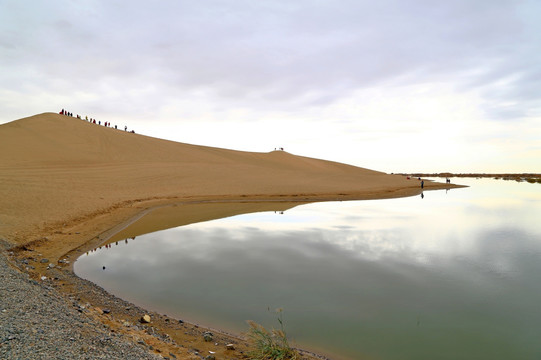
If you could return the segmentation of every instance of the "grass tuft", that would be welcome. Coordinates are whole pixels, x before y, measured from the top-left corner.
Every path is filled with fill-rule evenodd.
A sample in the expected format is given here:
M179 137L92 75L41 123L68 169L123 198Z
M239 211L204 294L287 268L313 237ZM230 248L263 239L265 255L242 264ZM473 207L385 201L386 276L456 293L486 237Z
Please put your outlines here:
M295 360L300 359L298 352L290 347L284 328L282 316L282 309L275 310L278 314L278 321L280 325L280 329L267 330L263 326L252 321L247 321L250 327L248 335L248 338L252 346L252 349L249 354L253 360Z

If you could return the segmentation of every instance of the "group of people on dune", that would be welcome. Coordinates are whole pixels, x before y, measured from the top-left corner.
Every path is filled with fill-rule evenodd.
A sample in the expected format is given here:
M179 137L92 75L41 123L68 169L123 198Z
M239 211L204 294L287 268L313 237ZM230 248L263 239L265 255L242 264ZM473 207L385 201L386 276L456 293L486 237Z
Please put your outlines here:
M95 124L101 125L101 121L96 121L96 119L91 118L89 119L86 115L84 120L89 122ZM62 109L59 113L59 114L63 115L72 116L73 118L73 113L66 111L68 110ZM111 123L109 122L104 122L103 126L107 127L111 127ZM83 120L81 115L77 114L75 118ZM125 126L123 131L127 131L127 126ZM117 125L114 125L114 128L118 130ZM133 129L130 133L135 133Z

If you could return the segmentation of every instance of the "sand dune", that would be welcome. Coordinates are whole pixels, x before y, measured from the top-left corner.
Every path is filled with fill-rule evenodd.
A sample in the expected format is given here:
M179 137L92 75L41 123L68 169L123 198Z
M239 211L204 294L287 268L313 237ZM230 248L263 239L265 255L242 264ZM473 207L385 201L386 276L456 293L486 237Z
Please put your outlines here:
M110 306L118 301L74 276L66 259L74 260L84 252L104 243L147 232L190 223L255 211L285 210L305 201L367 199L414 195L421 192L419 181L339 163L298 156L281 151L265 153L243 152L167 141L104 127L71 117L52 113L46 113L0 125L0 240L8 240L17 260L33 278L41 281L43 274L56 277L52 284L70 296L98 306ZM202 339L203 327L188 325L189 332L175 330L176 321L153 314L153 326L161 333L165 332L181 346L158 341L141 330L133 330L123 325L124 319L137 320L129 307L119 305L112 309L113 316L104 317L97 313L100 322L131 339L143 337L163 353L173 352L185 358L186 348L217 349ZM240 352L248 346L240 338L221 334L227 343L234 342ZM426 189L457 187L453 185L424 182ZM130 227L125 227L144 214L149 214ZM229 356L242 356L237 353L222 349ZM49 261L56 267L50 270Z
M59 224L83 219L134 203L151 200L169 202L190 199L282 199L286 200L313 199L358 199L412 195L420 191L418 182L397 176L343 164L293 155L282 151L264 153L246 152L172 142L96 125L75 118L52 113L45 113L0 125L0 233L13 243L22 243L40 234L40 230ZM440 184L426 184L433 187Z

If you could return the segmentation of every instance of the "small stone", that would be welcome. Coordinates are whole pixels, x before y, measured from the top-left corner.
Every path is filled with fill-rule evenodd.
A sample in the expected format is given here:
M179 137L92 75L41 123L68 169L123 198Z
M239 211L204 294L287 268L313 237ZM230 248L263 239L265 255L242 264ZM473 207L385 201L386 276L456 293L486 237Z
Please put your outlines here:
M209 355L205 357L205 360L214 360L216 359L214 355Z
M150 323L151 321L151 317L147 314L145 314L145 315L141 317L140 322L143 323Z
M235 345L231 343L230 344L226 344L226 349L229 350L235 350Z
M41 276L40 280L41 279L43 281L47 279L47 277L45 276Z
M45 258L44 258L40 260L40 263L49 263L49 260Z
M210 332L205 332L203 335L204 340L207 342L209 342L213 340L213 334Z
M112 311L109 309L103 309L103 313L108 314Z

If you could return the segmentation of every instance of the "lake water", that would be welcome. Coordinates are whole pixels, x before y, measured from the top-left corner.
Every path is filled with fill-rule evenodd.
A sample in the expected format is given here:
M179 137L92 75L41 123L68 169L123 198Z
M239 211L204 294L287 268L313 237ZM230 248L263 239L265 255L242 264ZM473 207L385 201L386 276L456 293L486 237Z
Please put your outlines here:
M253 320L269 327L277 327L275 308L282 308L286 331L295 345L346 359L541 359L541 185L489 179L456 179L456 183L471 185L467 188L424 192L424 196L383 200L315 203L300 205L283 212L268 211L197 223L130 238L84 255L75 262L75 272L119 296L144 307L178 318L235 332L248 331L245 320Z

